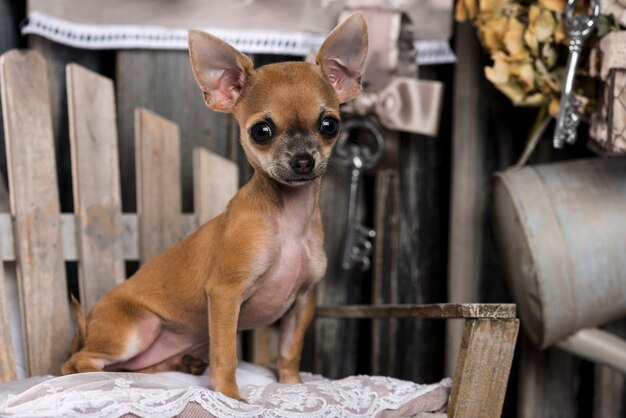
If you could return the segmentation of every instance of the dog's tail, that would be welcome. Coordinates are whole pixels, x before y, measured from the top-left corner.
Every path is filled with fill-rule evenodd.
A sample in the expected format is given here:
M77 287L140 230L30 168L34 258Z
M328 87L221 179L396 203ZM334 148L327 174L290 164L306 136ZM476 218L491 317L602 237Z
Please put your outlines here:
M76 334L72 341L71 346L71 350L70 355L77 352L84 346L86 335L86 318L79 302L72 294L71 296L71 306L76 326Z

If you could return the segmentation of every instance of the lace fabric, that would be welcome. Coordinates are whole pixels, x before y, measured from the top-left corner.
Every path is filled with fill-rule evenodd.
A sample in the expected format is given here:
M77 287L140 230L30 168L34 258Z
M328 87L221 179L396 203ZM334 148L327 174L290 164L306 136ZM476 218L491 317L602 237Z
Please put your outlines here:
M232 417L341 417L410 416L422 412L436 412L445 409L451 383L450 378L427 386L382 376L353 376L338 380L329 380L317 375L303 374L303 384L297 385L278 384L271 370L244 362L238 369L241 394L247 403L236 401L209 389L210 382L208 376L197 377L175 372L152 374L98 372L56 377L49 376L32 379L31 385L24 381L0 385L0 392L13 392L4 397L0 396L0 415L18 417L111 417L131 414L142 417L199 416ZM16 383L21 387L15 389Z
M58 43L84 49L131 49L135 48L184 50L188 49L187 30L160 26L132 25L96 25L77 23L61 19L34 11L29 14L26 24L22 28L22 33L39 35ZM214 27L202 28L224 40L243 52L251 54L273 54L303 56L318 49L325 37L314 33L294 31L276 31L229 29ZM415 40L414 45L417 51L417 60L420 65L430 65L452 63L457 61L447 39L430 40Z

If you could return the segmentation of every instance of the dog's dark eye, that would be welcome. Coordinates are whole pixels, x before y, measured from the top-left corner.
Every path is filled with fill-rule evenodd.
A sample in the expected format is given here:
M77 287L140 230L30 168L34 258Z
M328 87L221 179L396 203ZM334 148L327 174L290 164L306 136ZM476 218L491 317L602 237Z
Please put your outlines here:
M335 119L331 117L325 117L321 122L320 127L320 131L323 136L330 138L336 135L339 129L339 122Z
M250 135L254 141L260 144L266 144L271 139L272 135L272 131L270 126L264 122L254 124L250 130Z

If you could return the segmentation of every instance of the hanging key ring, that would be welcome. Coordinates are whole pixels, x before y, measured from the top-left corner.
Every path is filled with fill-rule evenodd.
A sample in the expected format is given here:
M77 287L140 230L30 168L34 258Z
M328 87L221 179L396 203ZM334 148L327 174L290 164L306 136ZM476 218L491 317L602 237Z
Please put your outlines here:
M382 154L384 146L384 138L382 133L376 125L368 119L362 118L352 118L347 120L343 123L342 130L335 146L335 153L338 157L338 161L343 165L348 166L353 166L358 163L360 170L370 169L377 163ZM354 130L363 130L371 134L375 141L375 146L372 150L368 147L349 142L350 133Z

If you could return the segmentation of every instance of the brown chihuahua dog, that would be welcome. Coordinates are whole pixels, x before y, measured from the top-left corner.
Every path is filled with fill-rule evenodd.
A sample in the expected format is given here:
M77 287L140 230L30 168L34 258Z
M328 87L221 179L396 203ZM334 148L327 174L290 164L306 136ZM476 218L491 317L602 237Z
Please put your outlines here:
M191 235L148 262L136 274L101 298L85 319L78 303L73 303L79 329L72 345L72 355L62 368L62 374L107 370L127 370L145 372L177 370L203 374L208 356L213 389L233 398L240 398L235 376L237 361L236 332L270 324L281 318L278 368L281 383L300 383L299 366L305 331L315 311L314 285L325 275L326 263L319 200L321 180L339 130L339 105L355 97L361 90L360 81L367 51L367 30L363 16L356 12L332 31L316 55L318 65L301 62L292 62L267 65L255 70L250 59L214 36L198 31L189 32L189 47L194 74L209 109L234 113L240 127L242 147L255 172L251 179L230 202L226 211L202 226Z

